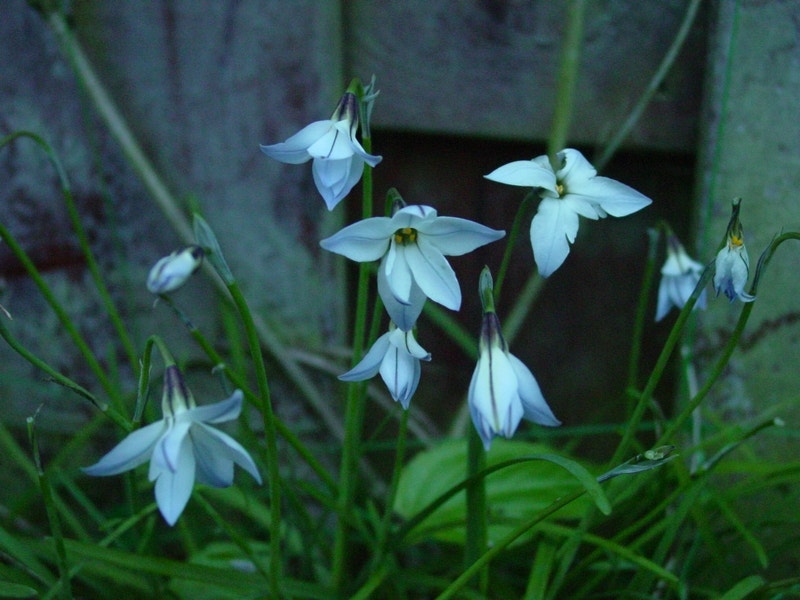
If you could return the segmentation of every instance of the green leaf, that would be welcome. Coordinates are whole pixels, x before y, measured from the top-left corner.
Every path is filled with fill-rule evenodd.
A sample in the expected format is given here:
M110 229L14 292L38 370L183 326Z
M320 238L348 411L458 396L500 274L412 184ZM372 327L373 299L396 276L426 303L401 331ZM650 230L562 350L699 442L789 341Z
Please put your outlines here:
M25 585L6 582L0 582L0 597L19 598L28 598L37 596L38 592L34 589Z
M739 600L745 598L754 591L764 586L765 580L761 577L757 575L752 575L741 580L718 599L721 600Z
M206 566L227 571L233 567L239 572L254 573L256 568L247 558L239 547L229 542L213 542L191 557L189 563L198 566ZM195 580L183 579L173 579L168 588L180 598L195 600L237 600L241 598L241 591L227 586L212 584ZM268 562L269 544L264 542L254 542L250 545L254 553L264 558L264 562Z
M490 542L496 542L559 498L586 489L603 512L610 512L610 505L595 478L583 467L570 459L550 453L551 449L547 445L497 439L493 443L492 448L487 455L487 471L497 470L487 475L486 482ZM466 440L449 440L432 449L417 454L402 471L395 504L396 512L406 519L412 519L453 488L463 482L466 476L467 450ZM413 527L410 536L415 540L431 537L452 543L463 544L465 540L466 505L465 492L461 490ZM577 519L586 511L587 499L582 498L559 511L557 517L561 519ZM531 536L519 538L516 543Z

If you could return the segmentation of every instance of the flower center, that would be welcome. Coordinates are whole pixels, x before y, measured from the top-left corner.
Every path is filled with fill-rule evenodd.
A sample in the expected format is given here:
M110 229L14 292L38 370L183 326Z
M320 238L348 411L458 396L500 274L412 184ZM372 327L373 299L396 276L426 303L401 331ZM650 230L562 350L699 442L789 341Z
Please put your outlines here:
M557 194L558 192L559 197L563 197L565 191L565 187L562 183L557 183L556 188Z
M396 244L402 245L406 245L416 243L418 233L416 229L408 227L406 227L397 230L394 234L394 240Z
M739 247L743 245L743 236L734 234L733 233L730 237L730 245L733 247Z

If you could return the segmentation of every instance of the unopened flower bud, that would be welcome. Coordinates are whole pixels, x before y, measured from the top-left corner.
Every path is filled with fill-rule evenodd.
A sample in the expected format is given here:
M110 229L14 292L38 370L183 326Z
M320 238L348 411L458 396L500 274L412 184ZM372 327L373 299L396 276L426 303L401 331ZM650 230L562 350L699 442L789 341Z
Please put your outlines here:
M202 263L204 252L200 246L192 245L162 258L152 267L147 280L147 289L153 294L164 294L180 288L195 271L199 268Z

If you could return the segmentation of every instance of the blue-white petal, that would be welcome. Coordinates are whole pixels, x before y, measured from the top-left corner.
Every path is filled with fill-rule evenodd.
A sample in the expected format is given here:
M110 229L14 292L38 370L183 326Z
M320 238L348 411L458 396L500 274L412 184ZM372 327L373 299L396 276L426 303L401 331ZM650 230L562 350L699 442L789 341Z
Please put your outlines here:
M311 123L292 136L288 138L285 142L271 145L261 145L260 148L262 152L274 159L287 164L301 164L313 158L308 152L308 148L318 140L327 134L333 126L332 120L324 120Z
M568 204L559 199L543 198L539 205L538 210L531 223L530 230L530 235L535 261L540 274L546 278L562 265L570 250L569 245L574 241L577 234L579 223L578 214L572 210Z
M400 402L404 409L408 409L411 398L416 390L420 379L421 369L419 360L411 355L406 351L392 344L388 349L380 366L380 374L394 400Z
M215 487L226 487L232 484L233 478L233 463L237 464L251 475L260 485L262 481L256 465L245 448L229 435L212 427L199 423L192 431L195 452L199 475L201 467L205 478L204 482Z
M216 423L220 423L230 421L236 419L240 415L243 399L243 394L241 390L235 390L230 397L222 401L208 405L198 406L187 411L183 417L195 422Z
M510 185L530 187L534 188L541 187L555 192L556 188L556 177L549 165L545 166L538 162L529 160L511 162L496 169L484 177L490 180Z
M373 261L382 257L388 250L391 237L395 230L392 226L391 219L387 217L373 217L356 222L344 228L332 236L321 241L320 246L327 250L344 256L354 261L363 262Z
M191 442L188 437L184 437L177 455L177 461L175 471L165 470L155 470L151 465L151 476L155 475L155 496L158 507L165 520L171 525L175 523L184 509L191 495L195 477L195 461L191 446Z
M400 330L408 331L412 329L423 309L426 299L425 295L416 283L412 281L407 302L400 302L392 292L387 279L385 270L382 265L378 268L377 279L378 292L385 308L391 319Z
M552 412L545 399L536 380L526 365L513 355L508 354L508 360L518 383L518 391L522 406L524 419L544 426L557 426L561 423Z
M436 219L419 224L417 228L420 233L420 237L424 237L428 242L437 248L442 254L452 256L459 256L472 251L477 248L504 237L505 232L501 230L495 230L481 224L465 219L453 217L437 217Z
M349 371L337 377L343 381L362 381L370 378L376 375L380 369L381 363L390 346L390 332L387 332L378 338L367 353L358 364Z
M131 433L95 464L81 469L87 474L93 476L108 476L118 474L134 468L145 462L151 457L155 445L166 429L166 423L162 420L143 427Z
M428 298L452 310L459 310L461 301L461 292L455 273L439 249L422 236L418 236L417 244L410 244L404 247L405 259L413 275L414 280ZM389 280L392 283L391 276Z

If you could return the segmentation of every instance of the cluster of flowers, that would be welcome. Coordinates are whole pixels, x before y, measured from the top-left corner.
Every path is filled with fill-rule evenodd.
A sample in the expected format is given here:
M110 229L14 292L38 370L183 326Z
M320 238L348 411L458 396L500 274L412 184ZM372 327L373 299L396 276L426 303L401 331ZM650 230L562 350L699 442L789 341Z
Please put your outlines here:
M377 271L377 289L390 319L388 331L379 337L357 365L339 377L344 381L362 381L380 374L392 397L407 409L420 381L421 363L432 358L415 339L416 323L428 299L454 311L460 308L462 296L459 283L445 256L460 256L503 237L506 233L462 218L440 216L430 205L408 205L398 199L390 216L369 217L350 225L320 242L322 248L359 262L381 261ZM260 482L260 476L249 454L235 440L208 425L236 418L241 410L242 392L238 390L225 401L198 408L175 365L169 364L166 370L162 405L163 419L132 433L102 459L84 471L91 475L112 475L134 468L150 459L149 479L156 482L156 502L166 521L173 525L188 501L195 479L218 488L232 484L234 462ZM620 182L600 176L579 151L565 148L552 162L547 156L505 164L486 176L489 180L533 189L541 200L529 229L534 258L541 276L549 276L564 263L577 234L580 216L592 219L627 216L649 205L652 200ZM484 268L479 287L484 312L479 341L479 358L469 386L468 399L472 420L487 450L495 436L512 437L522 418L546 426L559 425L530 370L510 352L494 308L492 275ZM374 168L382 159L365 151L356 136L361 123L362 135L368 135L368 121L375 95L370 84L360 99L351 90L345 93L330 119L312 123L282 143L260 146L263 153L283 163L298 164L312 160L313 180L330 211L357 185L366 163ZM682 308L697 285L704 267L690 258L672 232L667 235L667 259L662 269L656 320L662 319L672 307ZM755 298L744 292L749 266L737 209L728 228L727 243L717 256L714 286L733 300L751 301ZM200 265L205 251L199 246L190 246L158 261L149 274L147 286L152 293L164 294L178 289ZM706 304L704 294L696 305Z

